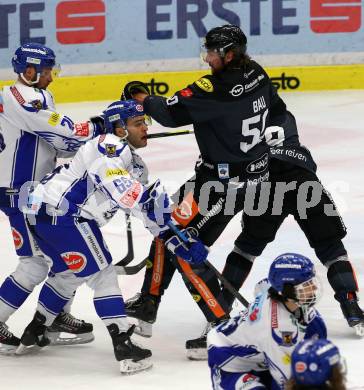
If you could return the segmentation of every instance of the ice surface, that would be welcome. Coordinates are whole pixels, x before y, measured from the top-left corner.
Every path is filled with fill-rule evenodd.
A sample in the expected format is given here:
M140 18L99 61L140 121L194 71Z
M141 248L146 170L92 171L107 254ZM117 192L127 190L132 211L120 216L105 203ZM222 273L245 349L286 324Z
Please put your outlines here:
M39 355L20 357L0 357L0 389L7 389L139 389L211 389L208 369L205 362L190 362L185 357L184 343L186 339L197 337L204 326L204 320L177 273L162 302L152 339L137 338L140 343L151 348L153 352L154 367L151 371L128 377L122 377L118 371L118 365L114 358L111 342L103 324L97 317L92 304L92 291L82 286L77 293L73 307L73 313L94 324L96 340L90 344L80 346L45 348ZM364 264L363 247L364 213L364 123L362 110L364 106L364 91L333 91L335 92L295 93L284 95L288 107L295 115L299 125L301 141L310 148L319 167L318 175L336 200L348 229L348 234L344 241L357 274L359 284L363 287ZM347 326L326 280L325 269L316 259L304 236L293 219L287 219L281 228L274 243L270 244L261 257L257 259L250 277L241 292L247 299L251 298L253 285L260 278L265 276L271 259L281 253L288 251L300 252L315 259L323 284L325 293L318 306L328 324L330 338L337 343L348 364L350 387L358 388L364 383L363 356L364 339L358 339ZM149 140L149 147L140 153L148 164L152 178L160 177L171 192L192 175L194 163L198 153L193 134L178 137ZM0 232L1 236L0 255L2 266L0 282L18 265L6 217L0 214ZM123 257L126 251L124 215L117 215L103 230L107 242L115 259ZM210 259L220 270L240 230L239 217L234 219L212 249ZM8 322L11 330L20 337L24 327L33 317L38 289ZM58 105L58 109L75 120L85 119L107 106L108 102ZM137 261L147 256L151 238L138 221L133 220L134 243ZM143 271L134 276L120 277L120 283L125 299L139 291L143 278ZM150 131L162 131L161 127L155 124ZM364 293L358 295L363 299Z

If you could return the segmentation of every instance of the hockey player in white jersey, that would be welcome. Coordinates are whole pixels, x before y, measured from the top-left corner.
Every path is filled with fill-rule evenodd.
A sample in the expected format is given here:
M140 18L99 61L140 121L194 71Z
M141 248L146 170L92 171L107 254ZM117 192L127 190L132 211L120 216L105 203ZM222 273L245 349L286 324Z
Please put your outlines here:
M56 69L55 54L50 48L36 43L28 43L17 49L12 60L14 71L19 75L14 85L4 87L0 93L0 208L9 218L15 247L19 260L19 264L14 272L5 280L0 288L0 352L14 349L19 343L19 339L8 330L5 324L11 314L20 307L35 287L46 278L49 268L26 226L23 215L19 209L18 203L22 196L26 198L28 188L34 180L39 180L47 173L54 170L57 156L60 152L64 156L73 155L82 144L99 133L99 127L89 122L76 124L68 117L57 112L52 95L47 89L52 80ZM80 334L71 342L92 341L92 324L87 324L75 318L67 312L62 312L51 328L52 339L57 340L60 330ZM60 343L68 343L64 339Z
M211 330L208 334L208 363L211 370L212 383L215 390L226 389L240 390L245 389L283 389L285 382L289 379L291 374L290 357L296 344L304 339L313 337L326 338L327 334L325 324L314 307L319 291L313 263L306 257L292 253L287 253L276 258L271 265L265 288L260 285L255 300L246 311Z
M78 286L85 282L94 290L94 305L97 313L107 327L113 342L115 357L120 363L120 372L131 373L149 368L151 352L134 344L130 338L135 326L130 327L126 319L123 300L110 254L91 210L85 210L83 206L95 191L101 191L112 201L113 206L129 211L142 217L150 231L157 236L169 229L167 223L172 219L168 196L158 180L148 187L146 183L147 175L146 168L140 157L135 154L134 149L147 145L147 126L142 105L132 100L115 102L104 111L105 127L110 133L95 138L80 148L70 164L59 167L53 173L46 176L30 195L29 202L29 225L39 246L53 261L52 276L48 278L40 293L37 311L33 319L24 331L18 351L19 354L35 346L44 347L48 342L45 327L50 325ZM193 261L203 261L207 255L207 251L201 242L190 238L190 249L174 246L175 254Z

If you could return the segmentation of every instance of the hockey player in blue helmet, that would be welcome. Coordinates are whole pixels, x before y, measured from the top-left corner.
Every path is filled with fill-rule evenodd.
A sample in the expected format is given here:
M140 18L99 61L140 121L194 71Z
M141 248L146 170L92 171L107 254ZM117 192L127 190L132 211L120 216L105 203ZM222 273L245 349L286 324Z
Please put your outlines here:
M257 284L254 301L250 304L248 310L212 329L207 335L208 351L208 363L211 370L211 376L214 389L262 389L269 388L276 389L283 388L284 384L291 376L289 358L295 347L302 340L312 338L327 338L326 327L320 315L314 307L317 299L319 289L315 277L315 271L313 263L307 257L293 253L286 253L277 257L273 262L269 271L268 278Z
M323 339L318 340L305 340L298 344L292 354L291 359L291 363L292 375L290 380L286 383L285 390L317 390L319 389L346 390L346 368L345 359L340 354L339 350L331 341Z
M169 229L167 225L171 218L169 198L159 180L152 184L148 185L148 171L142 159L135 153L135 149L145 146L147 127L145 120L143 106L134 100L113 102L103 112L106 133L88 142L80 148L70 163L59 167L44 178L32 193L28 203L31 211L37 210L28 216L28 227L33 231L39 247L53 260L52 277L48 278L40 293L37 310L32 321L25 329L17 353L21 354L37 345L41 347L46 346L48 335L44 330L72 296L75 289L85 282L94 290L94 305L97 313L107 328L113 342L115 358L120 362L120 372L125 373L132 373L141 371L151 367L150 357L152 352L134 344L131 338L134 328L129 326L124 309L124 303L111 257L95 217L98 213L98 204L86 204L97 193L103 196L112 213L115 209L122 209L142 219L150 232L156 237ZM199 249L206 250L198 240L191 240L186 260L195 261L200 254ZM177 255L183 257L185 253L175 246ZM203 260L207 257L205 252L201 254Z
M69 117L58 112L51 92L47 88L59 70L53 50L38 43L27 43L17 48L11 62L18 79L11 86L4 86L0 92L0 127L1 131L0 142L0 210L8 217L19 262L14 272L3 280L0 289L0 353L16 349L20 340L8 330L6 323L11 315L23 304L34 288L46 278L49 271L49 264L34 243L34 238L27 227L21 210L20 193L26 193L34 181L38 181L55 168L57 157L72 157L79 147L102 131L101 126L90 122L74 123ZM92 325L77 319L70 314L68 305L48 330L53 343L70 344L93 341ZM77 337L59 339L64 332L77 334Z
M41 89L46 89L54 77L58 76L60 69L60 65L56 63L56 57L53 50L43 45L36 43L26 43L17 49L12 59L12 65L15 73L17 73L23 82L27 85L32 86L36 86Z

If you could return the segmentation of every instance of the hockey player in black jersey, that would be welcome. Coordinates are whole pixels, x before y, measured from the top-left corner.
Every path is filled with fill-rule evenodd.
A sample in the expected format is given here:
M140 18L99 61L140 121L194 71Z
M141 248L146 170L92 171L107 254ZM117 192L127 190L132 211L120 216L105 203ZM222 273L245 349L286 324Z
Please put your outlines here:
M131 82L124 87L124 97L143 101L146 112L164 126L172 127L193 124L202 159L196 163L196 177L183 185L180 191L179 204L174 213L174 218L184 227L197 236L209 247L214 243L234 215L243 209L247 191L254 191L269 178L269 150L267 142L273 135L265 130L272 126L287 126L294 121L263 68L246 54L247 38L238 26L226 25L208 31L204 47L205 60L210 66L212 74L206 75L168 99L158 96L150 96L146 87L140 82ZM214 324L228 317L229 308L224 301L217 278L206 265L194 266L176 258L164 251L164 242L157 238L152 246L141 295L126 303L127 314L149 323L154 323L161 296L168 286L176 267L182 274L189 291L209 322Z

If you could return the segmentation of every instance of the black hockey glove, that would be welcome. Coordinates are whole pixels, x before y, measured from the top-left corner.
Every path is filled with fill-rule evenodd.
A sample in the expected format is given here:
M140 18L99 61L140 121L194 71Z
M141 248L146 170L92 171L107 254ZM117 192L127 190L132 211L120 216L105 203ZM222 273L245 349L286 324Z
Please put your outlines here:
M106 130L104 122L104 117L103 115L99 115L97 116L92 117L88 120L93 124L94 128L94 136L97 136L101 134L105 134Z
M144 83L140 81L131 81L124 86L120 99L121 100L126 100L133 99L132 95L138 92L144 93L148 95L150 95L150 91L148 86Z

